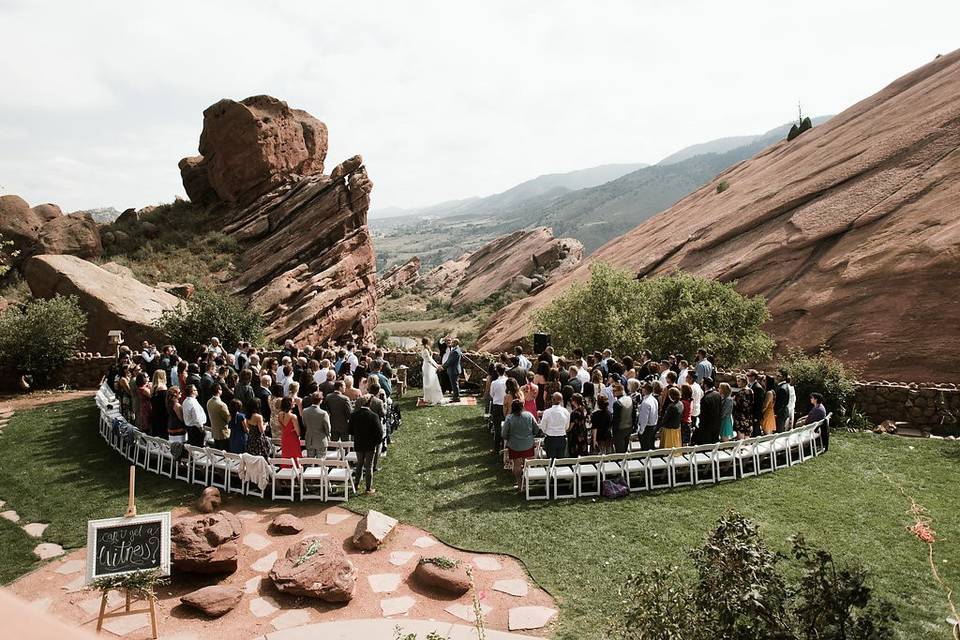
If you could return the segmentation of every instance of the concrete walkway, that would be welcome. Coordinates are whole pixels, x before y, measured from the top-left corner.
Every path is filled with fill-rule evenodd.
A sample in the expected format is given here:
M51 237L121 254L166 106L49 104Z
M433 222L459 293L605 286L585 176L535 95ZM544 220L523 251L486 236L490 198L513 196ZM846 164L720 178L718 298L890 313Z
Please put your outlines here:
M402 621L381 619L359 619L313 624L271 633L263 636L259 640L315 640L320 638L324 640L391 639L396 637L395 629L399 628L401 635L415 633L419 639L426 638L429 633L435 632L447 640L476 640L477 635L475 627L430 620L406 620ZM534 636L523 635L501 631L485 629L486 640L542 640Z

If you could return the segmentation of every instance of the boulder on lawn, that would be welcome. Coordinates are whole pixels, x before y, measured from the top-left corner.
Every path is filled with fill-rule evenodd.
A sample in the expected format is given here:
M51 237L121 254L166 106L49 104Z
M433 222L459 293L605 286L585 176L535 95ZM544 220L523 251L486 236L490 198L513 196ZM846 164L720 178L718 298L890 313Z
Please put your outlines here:
M196 507L199 512L208 514L213 513L219 510L221 505L221 495L218 488L210 486L205 488L198 499Z
M269 527L271 533L283 535L291 535L299 533L304 530L304 524L300 518L292 514L284 513L274 518Z
M355 547L365 551L376 551L398 524L397 520L380 512L370 509L367 514L358 522L352 540Z
M276 561L268 575L278 590L288 594L309 597L336 603L347 602L352 599L357 577L357 569L345 554L340 546L331 540L317 536L307 536L290 547L284 556Z
M471 585L466 563L441 557L442 558L421 558L413 573L413 578L420 586L438 590L448 594L459 596L469 591Z
M234 572L237 568L238 547L236 542L242 530L242 522L234 515L224 510L217 513L183 517L176 521L171 528L172 567L177 572L200 573L205 574Z
M211 585L185 595L180 598L181 602L190 607L197 609L209 617L220 617L234 608L239 603L244 591L237 587L226 585Z

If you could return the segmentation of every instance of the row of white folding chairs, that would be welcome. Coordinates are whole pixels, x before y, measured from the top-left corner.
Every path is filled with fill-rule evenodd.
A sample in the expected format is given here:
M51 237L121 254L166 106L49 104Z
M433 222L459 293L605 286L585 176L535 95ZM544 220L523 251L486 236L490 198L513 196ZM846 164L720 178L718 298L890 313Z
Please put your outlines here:
M822 423L815 423L795 430L743 440L697 446L567 458L526 460L523 476L527 501L600 495L603 482L609 479L623 480L631 492L715 483L763 474L800 463L823 452L818 429Z

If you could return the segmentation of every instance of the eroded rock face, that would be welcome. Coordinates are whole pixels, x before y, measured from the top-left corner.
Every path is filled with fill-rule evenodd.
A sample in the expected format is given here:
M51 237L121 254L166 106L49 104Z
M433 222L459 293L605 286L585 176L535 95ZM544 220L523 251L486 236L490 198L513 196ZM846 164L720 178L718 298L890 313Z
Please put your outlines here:
M370 510L357 524L352 539L353 545L359 549L366 551L376 551L380 546L393 531L398 524L397 520L376 510Z
M231 611L239 602L243 594L243 589L227 585L211 585L197 590L181 597L180 601L210 617L219 617Z
M766 296L773 319L767 326L781 347L795 346L812 350L825 343L840 357L875 379L951 380L956 378L955 346L960 342L960 322L936 320L960 318L960 303L956 283L960 277L960 221L956 213L960 189L960 50L937 58L792 141L781 141L733 168L626 235L600 248L592 257L647 277L681 270L723 281L735 280L741 293ZM534 297L511 304L484 330L478 343L481 349L498 351L528 336L531 313L589 274L586 263ZM730 188L718 194L715 186L724 179Z
M29 257L40 254L67 254L93 260L103 254L98 225L89 214L81 213L63 215L61 209L56 204L46 203L30 208L27 202L15 195L0 196L0 234L4 239L13 243L12 249L19 253L15 256L8 256L10 266L20 267Z
M179 306L180 300L167 292L145 285L132 277L111 272L78 257L67 255L39 255L29 259L23 267L25 278L34 297L51 298L57 294L77 296L80 306L88 314L86 350L108 353L111 349L107 337L107 331L118 329L137 340L162 341L162 337L153 326L153 322L166 310L171 310Z
M474 252L443 263L424 276L423 280L426 292L434 294L452 294L454 304L479 302L500 290L517 286L529 281L531 290L536 290L552 279L560 277L575 267L582 260L583 248L579 241L568 238L555 238L549 228L539 227L534 229L520 230L495 239Z
M357 570L338 544L329 539L316 536L307 536L290 547L283 558L277 559L269 574L278 590L290 594L314 598L329 602L347 602L352 599L357 577Z
M248 204L265 192L288 181L291 176L322 174L327 148L327 130L325 124L304 111L290 108L286 103L270 96L261 95L247 98L239 102L223 99L204 110L204 122L199 147L200 157L185 158L180 165L184 185L192 201L202 203L210 202L208 189L215 193L218 200L230 203Z
M217 513L189 516L177 520L171 527L171 544L172 566L175 571L201 574L231 573L237 570L238 546L236 542L242 531L242 522L234 515L224 510Z
M377 281L376 292L378 297L382 297L388 295L396 290L414 283L420 278L420 258L415 256L406 262L402 264L395 265L386 270Z

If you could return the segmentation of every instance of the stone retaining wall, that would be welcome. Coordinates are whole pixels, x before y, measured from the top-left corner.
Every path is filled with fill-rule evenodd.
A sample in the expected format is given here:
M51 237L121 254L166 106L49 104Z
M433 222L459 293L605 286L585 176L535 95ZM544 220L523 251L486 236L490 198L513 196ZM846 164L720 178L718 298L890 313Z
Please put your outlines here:
M72 358L67 360L53 376L46 387L53 388L64 386L81 389L94 388L99 386L103 377L115 360L113 357L92 357ZM7 391L19 391L19 375L11 368L5 367L0 375L0 389Z

